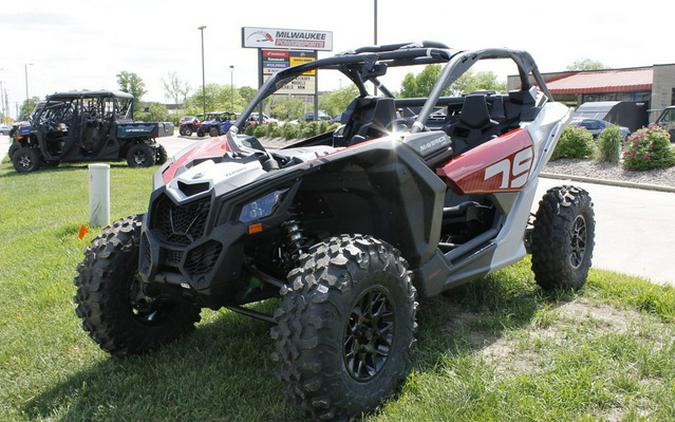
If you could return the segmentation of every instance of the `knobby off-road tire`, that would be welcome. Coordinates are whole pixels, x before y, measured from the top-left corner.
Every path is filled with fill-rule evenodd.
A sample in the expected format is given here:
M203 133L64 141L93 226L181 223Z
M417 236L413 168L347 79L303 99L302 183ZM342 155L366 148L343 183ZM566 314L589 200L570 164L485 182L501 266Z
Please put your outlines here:
M212 127L209 131L209 136L212 137L216 137L220 136L218 128L214 127Z
M275 314L277 325L270 330L276 348L271 358L278 363L277 375L285 383L284 392L289 402L313 419L328 420L345 420L372 409L392 395L406 378L410 367L410 347L414 341L416 302L416 294L406 262L395 248L369 236L353 235L340 235L313 246L300 259L300 266L289 273L287 285L281 289L282 301ZM368 359L364 347L376 348L387 355L370 354L373 371L356 363L362 358Z
M595 223L592 199L585 190L572 186L563 186L549 189L540 202L536 217L532 234L532 268L537 283L545 290L562 289L581 289L586 281L591 263L594 244L594 235Z
M168 156L166 149L162 146L164 145L159 145L156 147L155 162L155 163L159 165L162 165L167 162Z
M139 244L142 216L131 216L119 220L107 227L92 241L92 245L86 250L84 260L77 268L78 274L74 280L77 290L74 300L77 316L82 319L82 327L103 350L119 357L143 353L176 339L193 330L195 322L200 321L199 308L187 303L177 302L145 302L142 308L131 303L138 298L137 272L139 251Z
M155 148L145 144L133 144L129 149L127 153L127 162L130 167L149 167L155 164L156 155Z
M41 165L41 155L37 149L24 146L15 150L11 157L13 165L16 171L20 173L26 173L38 170Z

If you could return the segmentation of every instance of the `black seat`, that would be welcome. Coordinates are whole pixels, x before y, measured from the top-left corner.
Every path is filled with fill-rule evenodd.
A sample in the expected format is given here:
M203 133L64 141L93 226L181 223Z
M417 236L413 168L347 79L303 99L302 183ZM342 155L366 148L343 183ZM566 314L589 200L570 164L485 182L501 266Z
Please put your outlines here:
M356 144L370 138L383 136L388 131L392 131L392 125L396 117L396 106L393 98L368 97L363 97L353 100L342 115L342 121L345 125L342 133L341 146L347 146Z
M453 141L453 149L457 155L480 144L490 139L499 123L491 119L491 117L485 94L471 94L466 96L461 111L459 119L446 128L446 132L450 135Z

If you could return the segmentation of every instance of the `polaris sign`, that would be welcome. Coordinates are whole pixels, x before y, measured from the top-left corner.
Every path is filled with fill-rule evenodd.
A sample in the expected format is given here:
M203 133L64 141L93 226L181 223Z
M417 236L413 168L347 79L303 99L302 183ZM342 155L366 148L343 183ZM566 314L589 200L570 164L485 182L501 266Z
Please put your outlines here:
M242 27L242 47L247 48L263 48L316 50L327 51L332 51L332 31L297 30L293 29L270 28L250 27Z

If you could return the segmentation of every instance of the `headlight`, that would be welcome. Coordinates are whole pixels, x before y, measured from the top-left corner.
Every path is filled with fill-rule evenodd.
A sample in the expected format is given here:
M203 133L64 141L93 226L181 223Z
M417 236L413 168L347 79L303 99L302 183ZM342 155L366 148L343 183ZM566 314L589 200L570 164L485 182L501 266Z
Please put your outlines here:
M244 205L242 208L239 219L242 223L248 223L255 220L266 217L273 214L288 189L284 189L282 190L274 191Z

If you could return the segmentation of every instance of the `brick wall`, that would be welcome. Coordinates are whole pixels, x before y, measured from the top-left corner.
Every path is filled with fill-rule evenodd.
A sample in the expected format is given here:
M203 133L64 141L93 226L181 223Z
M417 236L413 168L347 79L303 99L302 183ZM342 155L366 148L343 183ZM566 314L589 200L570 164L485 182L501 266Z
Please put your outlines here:
M673 104L673 91L675 88L675 64L669 64L665 65L654 65L654 77L651 98L650 109L653 110L650 114L650 122L654 122L660 114L662 109Z

